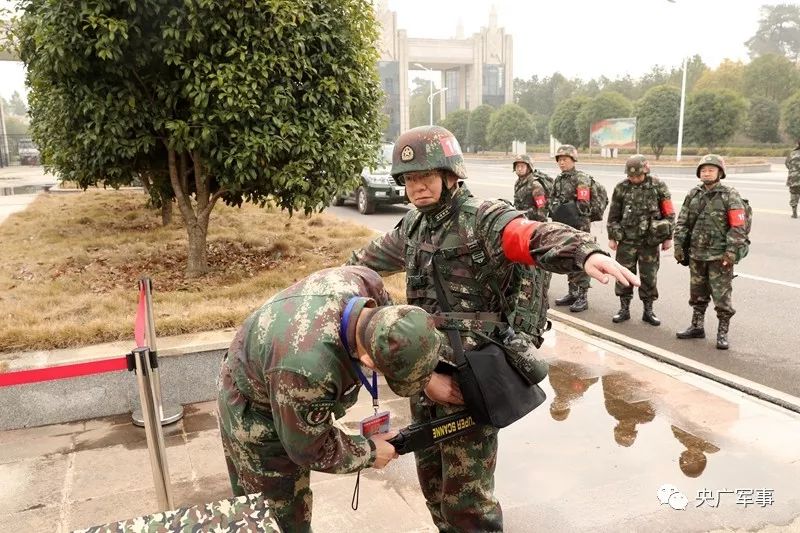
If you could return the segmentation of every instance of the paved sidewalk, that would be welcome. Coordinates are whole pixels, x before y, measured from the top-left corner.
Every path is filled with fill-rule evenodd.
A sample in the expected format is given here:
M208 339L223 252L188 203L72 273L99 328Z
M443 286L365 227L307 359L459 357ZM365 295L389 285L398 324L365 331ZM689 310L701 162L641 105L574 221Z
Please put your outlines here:
M551 361L551 373L543 384L549 400L525 419L501 431L496 493L503 505L506 531L738 531L800 531L800 416L559 324L540 352ZM132 426L127 415L0 433L0 531L68 531L157 511L143 429ZM315 530L327 532L405 532L434 531L416 482L412 457L404 456L382 471L368 470L362 474L358 512L350 509L355 477L313 474ZM212 501L230 496L212 401L187 406L185 419L167 429L168 458L175 505ZM406 400L393 397L384 385L380 393L398 428L409 422ZM685 511L659 504L656 491L664 484L672 484L686 496ZM356 431L358 419L372 411L365 393L360 404L340 422L350 431Z

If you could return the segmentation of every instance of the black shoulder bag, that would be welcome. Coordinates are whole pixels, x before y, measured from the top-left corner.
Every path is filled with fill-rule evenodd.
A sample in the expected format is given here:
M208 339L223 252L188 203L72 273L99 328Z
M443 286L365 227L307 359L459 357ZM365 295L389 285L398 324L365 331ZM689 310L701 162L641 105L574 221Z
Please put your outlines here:
M449 338L457 366L455 375L468 410L477 423L502 428L518 420L543 403L546 398L544 391L536 384L529 383L509 362L504 347L493 339L478 332L474 332L486 341L479 349L465 351L459 331L452 329L445 330ZM440 306L444 312L451 312L447 291L442 279L434 257L433 264L434 282Z

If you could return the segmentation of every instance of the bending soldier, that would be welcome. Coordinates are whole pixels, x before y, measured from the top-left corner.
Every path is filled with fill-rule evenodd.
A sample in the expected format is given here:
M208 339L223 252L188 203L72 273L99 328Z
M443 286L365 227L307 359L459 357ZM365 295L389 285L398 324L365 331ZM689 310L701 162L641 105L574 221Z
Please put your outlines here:
M390 432L366 437L346 434L333 425L332 416L339 418L356 402L363 368L382 371L390 388L402 397L417 394L432 380L440 349L448 350L441 333L434 329L432 317L415 306L384 306L390 301L378 274L366 268L353 266L321 270L273 296L247 319L237 333L220 368L218 403L221 437L234 495L263 492L283 532L310 531L312 500L310 470L332 473L352 473L368 467L381 468L398 456L388 441L394 434Z
M720 180L725 178L725 163L721 156L710 154L701 158L695 173L703 182L687 193L677 220L675 235L675 258L680 264L688 257L690 270L690 295L689 304L693 309L691 324L688 328L675 334L680 339L705 338L704 315L709 302L713 298L718 319L718 327L716 347L722 350L729 349L728 333L730 320L735 313L731 303L734 264L742 257L748 242L746 232L746 211L744 203L736 189L721 184ZM690 242L687 248L687 238Z
M665 183L647 172L646 159L638 154L628 159L625 167L627 178L616 185L612 195L607 222L610 249L616 250L616 260L635 273L639 269L642 283L639 289L639 296L643 303L642 320L654 326L660 325L660 321L653 311L653 302L658 299L657 278L660 261L660 250L668 250L672 245L672 238L675 215L670 193ZM612 318L613 323L619 323L630 319L630 305L633 295L633 288L617 284L614 291L620 299L620 310Z
M790 206L792 211L791 218L798 218L797 211L800 200L800 140L798 140L796 146L786 158L785 164L788 170L788 174L786 184L789 188L790 196Z
M553 220L563 222L583 232L589 234L591 227L591 193L592 177L585 173L576 169L575 165L578 160L578 153L575 147L568 145L562 145L556 152L555 158L561 172L555 179L552 196L550 200L550 209ZM590 278L586 273L579 271L568 274L568 294L555 300L556 306L569 306L570 312L580 312L588 309L588 292L590 285ZM561 211L574 207L578 211L562 218Z
M508 316L535 316L541 305L541 295L528 298L525 305L509 309L520 300L511 297L518 289L517 264L536 265L553 272L564 273L583 271L605 283L611 275L622 283L639 283L636 277L605 254L588 234L560 224L530 221L503 201L479 201L461 183L467 176L461 149L452 132L437 126L413 128L400 136L395 145L392 164L392 175L406 190L409 199L415 206L394 229L353 254L350 263L368 266L383 274L406 271L408 302L421 307L434 315L440 328L458 335L465 349L474 349L484 343L476 331L499 341L509 331ZM493 495L498 429L483 425L479 430L416 453L417 474L434 524L442 531L502 531L502 514L499 503ZM424 394L410 397L413 422L425 422L457 411L430 384ZM436 279L443 280L438 288Z

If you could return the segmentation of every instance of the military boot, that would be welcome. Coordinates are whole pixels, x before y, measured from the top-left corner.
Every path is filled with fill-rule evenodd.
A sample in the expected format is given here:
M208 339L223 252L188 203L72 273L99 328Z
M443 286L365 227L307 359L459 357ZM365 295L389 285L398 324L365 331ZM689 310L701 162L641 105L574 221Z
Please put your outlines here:
M554 302L556 306L567 306L571 305L576 301L578 288L571 284L569 284L568 293L564 296L560 298L555 299Z
M570 305L569 310L574 313L580 312L584 311L588 309L588 289L582 288L578 288L575 301Z
M612 323L620 323L631 319L630 310L631 297L620 297L620 308L618 312L612 318Z
M704 318L705 310L702 311L695 309L693 313L691 324L687 329L676 333L676 337L680 339L705 338L704 323Z
M728 333L730 318L719 318L718 331L717 333L716 348L722 350L729 350Z
M654 326L659 326L661 323L660 319L654 314L653 309L653 300L644 300L643 302L644 312L643 310L642 320Z
M792 206L792 213L791 218L798 218L797 211L797 206Z

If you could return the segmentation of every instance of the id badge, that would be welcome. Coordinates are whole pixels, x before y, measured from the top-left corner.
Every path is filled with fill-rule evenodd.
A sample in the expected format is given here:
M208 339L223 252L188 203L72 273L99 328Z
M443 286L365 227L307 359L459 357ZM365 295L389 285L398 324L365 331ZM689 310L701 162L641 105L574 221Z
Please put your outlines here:
M365 437L368 438L377 433L387 433L390 429L390 414L388 411L384 411L365 418L360 423L360 434Z

